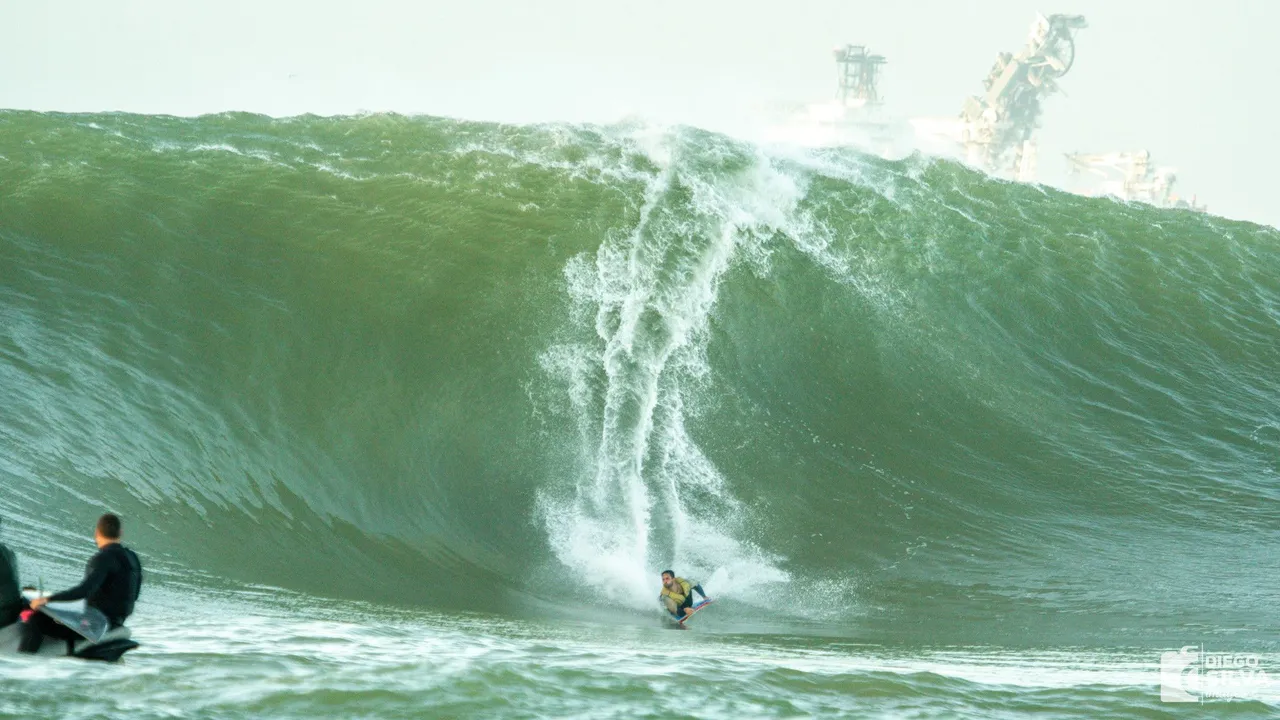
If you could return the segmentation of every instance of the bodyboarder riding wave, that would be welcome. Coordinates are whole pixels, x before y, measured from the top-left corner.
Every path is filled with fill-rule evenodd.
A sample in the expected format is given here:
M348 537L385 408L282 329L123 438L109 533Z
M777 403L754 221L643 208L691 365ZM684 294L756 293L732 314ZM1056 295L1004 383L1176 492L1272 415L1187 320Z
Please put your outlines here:
M705 600L709 599L700 585L675 576L673 570L664 570L661 575L663 587L659 596L660 601L671 615L678 618L684 618L693 613L693 602L692 593L695 592Z

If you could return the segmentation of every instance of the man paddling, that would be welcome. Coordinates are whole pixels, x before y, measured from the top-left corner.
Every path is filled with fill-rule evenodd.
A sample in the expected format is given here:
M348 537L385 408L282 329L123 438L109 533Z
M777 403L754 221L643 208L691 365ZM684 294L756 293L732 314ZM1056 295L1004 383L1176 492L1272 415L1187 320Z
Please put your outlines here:
M701 598L708 599L700 584L693 584L689 581L675 576L673 570L664 570L661 575L663 587L659 597L669 613L677 617L684 617L693 613L693 604L692 593L696 591Z
M30 604L33 610L38 610L48 602L60 602L84 599L87 606L97 609L105 615L113 629L122 625L132 612L141 588L142 574L140 563L136 554L121 544L121 521L115 514L107 513L100 517L95 528L95 541L99 550L88 562L84 580L74 588L46 597L33 600ZM42 613L36 613L24 625L20 651L33 653L38 651L45 636L67 639L76 639L75 633Z

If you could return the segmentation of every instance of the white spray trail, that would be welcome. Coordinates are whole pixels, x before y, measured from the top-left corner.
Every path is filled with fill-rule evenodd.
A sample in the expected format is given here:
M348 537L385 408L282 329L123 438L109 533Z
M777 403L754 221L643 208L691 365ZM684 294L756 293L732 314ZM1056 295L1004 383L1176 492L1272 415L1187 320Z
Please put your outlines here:
M769 555L736 535L747 518L738 501L729 493L725 479L687 434L684 421L710 375L705 356L709 320L723 276L737 258L762 263L767 256L766 240L787 223L801 194L795 183L760 157L743 158L743 150L703 135L687 141L676 133L646 153L661 170L646 178L647 190L634 227L627 234L605 239L594 257L579 256L565 268L571 295L585 319L593 311L596 342L552 347L542 358L544 368L567 383L578 424L584 470L570 498L541 498L552 545L559 559L610 600L638 607L652 607L659 570L671 563L683 573L714 585L719 594L786 578Z

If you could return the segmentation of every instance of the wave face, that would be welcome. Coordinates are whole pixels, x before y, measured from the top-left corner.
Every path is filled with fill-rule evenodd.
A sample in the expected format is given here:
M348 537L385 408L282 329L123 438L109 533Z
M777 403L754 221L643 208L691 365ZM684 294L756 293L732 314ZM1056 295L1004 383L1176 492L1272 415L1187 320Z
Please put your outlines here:
M1280 521L1280 232L1210 216L1121 204L995 181L950 163L913 157L894 163L839 150L796 155L686 128L497 125L393 116L275 119L235 114L197 118L0 112L0 483L10 542L36 561L80 557L83 529L105 505L128 516L130 537L174 581L262 583L325 596L522 611L652 607L657 572L669 566L705 582L744 618L787 624L826 623L883 638L1035 643L1087 637L1164 642L1167 627L1222 627L1272 633Z

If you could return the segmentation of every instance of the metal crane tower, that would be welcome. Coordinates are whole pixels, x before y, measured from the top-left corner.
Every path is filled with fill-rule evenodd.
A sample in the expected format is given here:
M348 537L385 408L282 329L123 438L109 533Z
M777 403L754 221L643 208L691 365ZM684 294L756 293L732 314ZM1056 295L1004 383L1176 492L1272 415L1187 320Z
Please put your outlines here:
M857 45L848 45L835 49L834 53L838 68L838 89L837 96L841 104L847 107L875 107L881 104L877 84L880 68L888 62L884 56L870 54L865 46Z
M962 123L961 138L967 160L990 171L1010 173L1015 179L1029 180L1034 172L1034 149L1031 138L1040 118L1042 101L1058 89L1056 81L1069 71L1075 60L1074 31L1088 26L1083 16L1056 14L1047 17L1039 15L1033 24L1027 44L1017 55L1001 53L985 81L986 94L970 97L965 103L960 115Z

